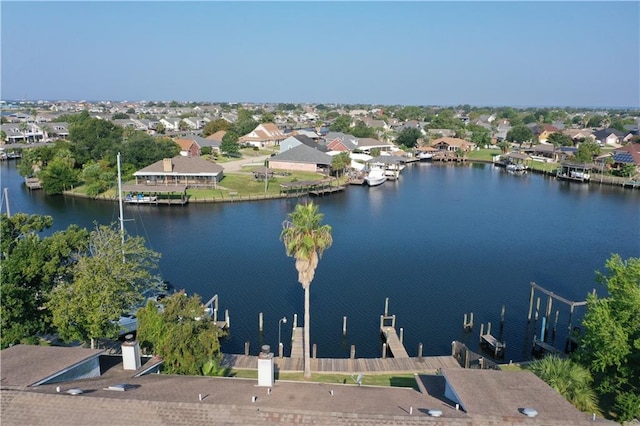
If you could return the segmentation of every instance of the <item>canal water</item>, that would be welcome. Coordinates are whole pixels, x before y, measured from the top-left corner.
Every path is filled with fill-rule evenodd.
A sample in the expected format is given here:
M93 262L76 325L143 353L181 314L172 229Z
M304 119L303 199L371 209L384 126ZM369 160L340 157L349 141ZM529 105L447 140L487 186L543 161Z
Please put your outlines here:
M311 286L311 335L319 357L348 357L352 343L358 357L380 357L379 318L389 297L389 313L397 315L397 327L403 327L405 345L411 357L416 355L419 343L423 343L425 356L450 354L452 340L461 340L477 351L480 324L492 322L492 333L507 342L505 361L528 359L534 334L540 334L540 324L526 323L532 281L567 299L581 302L592 289L604 296L604 289L595 282L595 273L614 252L625 258L640 256L640 191L602 185L561 182L539 175L514 176L485 163L456 166L421 163L408 166L399 179L374 188L351 186L344 192L314 199L324 216L324 222L333 226L334 245L324 253ZM176 288L200 294L205 300L218 293L221 311L230 310L231 334L222 344L225 352L242 353L247 340L254 355L262 344L277 346L279 318L288 317L281 330L286 354L290 351L292 315L297 313L300 325L303 317L303 291L298 282L293 259L286 257L279 235L284 221L300 199L275 200L224 204L191 204L184 207L125 206L126 229L132 234L143 236L150 247L162 254L161 272ZM90 228L96 223L105 224L118 221L118 203L59 196L51 197L26 189L12 161L2 163L2 188L9 188L11 211L53 215L55 231L74 223ZM563 348L568 320L568 309L555 301L551 323L559 309L558 328L554 343ZM462 332L463 314L473 312L476 326L471 332ZM259 313L264 312L264 333L258 331ZM506 307L504 327L500 327L501 305ZM342 334L343 316L347 316L347 335ZM543 296L540 310L547 304Z

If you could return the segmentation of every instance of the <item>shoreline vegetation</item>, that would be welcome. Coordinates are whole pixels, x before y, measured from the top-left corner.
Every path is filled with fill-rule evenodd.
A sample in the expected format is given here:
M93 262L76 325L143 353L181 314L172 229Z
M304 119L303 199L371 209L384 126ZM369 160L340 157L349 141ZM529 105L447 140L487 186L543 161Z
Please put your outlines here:
M227 172L217 188L187 188L190 203L224 203L288 198L306 195L301 193L291 194L283 193L280 188L280 183L289 183L298 181L321 180L328 177L320 173L302 172L292 172L287 176L276 176L270 179L266 186L264 180L256 180L252 171L263 166L252 163L238 171L231 171ZM63 195L107 201L118 201L116 185L98 196L90 196L86 194L84 185L63 192ZM468 153L466 163L494 164L493 157L500 154L500 150L490 149L482 149ZM554 163L531 162L527 167L530 172L544 175L550 177L554 177L558 164ZM591 183L603 184L614 186L624 186L630 179L594 173L592 173ZM336 186L343 185L349 185L347 179L343 175L339 178L333 178ZM216 159L216 163L225 164L233 161L225 158L222 162ZM131 181L126 183L136 183Z

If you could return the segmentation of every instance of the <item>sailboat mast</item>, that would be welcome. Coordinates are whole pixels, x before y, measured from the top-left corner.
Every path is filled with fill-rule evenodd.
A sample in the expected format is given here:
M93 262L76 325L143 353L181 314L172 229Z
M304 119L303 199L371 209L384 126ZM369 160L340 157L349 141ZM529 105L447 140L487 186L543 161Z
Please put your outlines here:
M121 244L123 260L123 263L125 263L125 259L124 246L125 242L124 225L123 209L122 190L121 168L120 159L120 152L117 155L117 161L118 183L118 189L119 211L119 216L121 239Z
M6 210L7 218L9 218L11 217L9 201L8 194L8 188L4 188L4 197L6 206Z

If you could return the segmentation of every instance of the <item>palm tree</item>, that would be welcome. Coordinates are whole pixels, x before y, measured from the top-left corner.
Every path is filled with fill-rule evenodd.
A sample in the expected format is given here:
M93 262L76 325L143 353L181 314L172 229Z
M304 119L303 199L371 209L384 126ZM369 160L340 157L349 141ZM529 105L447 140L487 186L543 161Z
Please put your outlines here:
M280 238L284 243L287 256L296 258L295 266L298 273L298 280L302 286L305 294L304 313L304 335L303 339L304 349L304 378L311 379L310 356L310 321L309 298L309 288L319 262L324 250L329 248L332 244L331 225L321 225L323 215L317 211L319 207L311 202L307 204L297 204L293 212L288 214L288 220L284 222Z
M589 370L574 362L568 359L563 359L556 356L548 356L532 363L529 368L530 370L569 401L573 405L578 409L584 412L591 413L599 413L597 397L592 387L592 378Z

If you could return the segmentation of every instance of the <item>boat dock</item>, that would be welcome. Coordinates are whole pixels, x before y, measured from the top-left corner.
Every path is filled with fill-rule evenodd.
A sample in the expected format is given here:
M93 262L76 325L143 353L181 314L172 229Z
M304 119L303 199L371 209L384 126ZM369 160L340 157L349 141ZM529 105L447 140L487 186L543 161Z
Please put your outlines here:
M42 189L42 187L41 183L38 178L35 178L31 177L29 178L25 178L25 183L28 188L28 189L33 190Z
M395 328L396 316L388 314L388 305L389 299L385 298L385 308L384 315L380 315L380 332L385 341L383 345L383 358L386 358L386 350L388 349L391 353L394 359L407 359L409 356L403 344L403 328L400 329L400 336L399 338Z
M368 374L377 374L401 372L435 372L442 368L462 368L457 360L452 356L434 356L430 357L384 358L311 358L311 371L319 373L339 373L352 374L357 373ZM223 354L221 365L229 368L251 370L257 370L258 356L239 354ZM282 358L274 357L274 363L278 372L303 372L303 358L286 357Z
M303 343L304 333L304 327L299 327L294 324L294 329L293 327L292 332L291 353L290 358L295 359L304 359L304 347Z
M506 348L506 343L502 342L497 338L491 334L491 323L488 323L487 331L485 335L484 330L484 324L481 324L480 339L480 345L485 348L489 349L493 354L495 358L503 356Z

